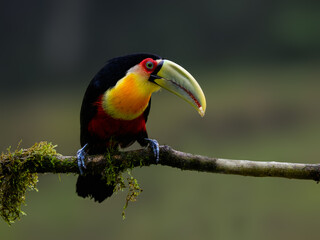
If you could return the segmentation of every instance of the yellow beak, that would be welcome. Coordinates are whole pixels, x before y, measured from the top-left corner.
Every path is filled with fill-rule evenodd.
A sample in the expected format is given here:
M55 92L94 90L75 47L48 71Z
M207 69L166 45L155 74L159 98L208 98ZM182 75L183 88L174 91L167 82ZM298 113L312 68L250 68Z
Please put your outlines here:
M203 118L206 108L206 101L205 96L201 88L198 83L189 72L179 65L171 61L167 60L158 60L158 66L160 67L159 71L151 75L153 82L157 84L163 88L175 94L183 99L193 106Z

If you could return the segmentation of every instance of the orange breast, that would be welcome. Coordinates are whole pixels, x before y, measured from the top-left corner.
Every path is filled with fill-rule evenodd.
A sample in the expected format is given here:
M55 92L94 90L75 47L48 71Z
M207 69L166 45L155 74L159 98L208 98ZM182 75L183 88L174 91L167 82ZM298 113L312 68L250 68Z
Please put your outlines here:
M102 103L103 108L107 114L116 119L132 120L140 116L144 111L147 107L152 93L160 88L160 87L153 83L149 82L147 78L138 74L134 73L130 73L120 80L118 82L115 86L107 91L104 95Z

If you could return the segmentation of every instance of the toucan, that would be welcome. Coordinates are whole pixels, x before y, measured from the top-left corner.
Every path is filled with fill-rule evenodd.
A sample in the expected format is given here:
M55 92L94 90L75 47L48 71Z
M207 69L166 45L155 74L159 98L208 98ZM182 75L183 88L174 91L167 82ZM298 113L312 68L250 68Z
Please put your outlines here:
M94 77L91 81L84 95L80 115L80 135L81 149L77 152L78 164L80 173L76 185L76 191L79 196L93 198L96 202L101 202L112 195L115 187L114 184L107 184L106 180L100 175L95 175L85 172L85 161L86 155L103 154L110 150L114 149L125 148L131 145L136 141L143 147L150 146L154 153L156 162L159 162L159 145L157 141L153 139L149 139L146 129L146 124L151 105L151 94L163 88L175 94L183 99L193 106L201 116L204 116L206 108L206 102L204 94L200 86L191 74L181 66L169 60L153 54L147 53L137 53L111 59L106 64Z

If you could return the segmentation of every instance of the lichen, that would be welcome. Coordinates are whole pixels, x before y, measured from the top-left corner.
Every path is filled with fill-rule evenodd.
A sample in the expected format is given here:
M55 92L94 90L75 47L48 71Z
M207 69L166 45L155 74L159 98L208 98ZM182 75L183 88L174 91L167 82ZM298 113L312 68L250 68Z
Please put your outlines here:
M36 186L38 179L37 173L32 173L26 165L35 158L36 155L46 156L51 155L49 156L57 155L55 148L56 146L46 142L40 142L34 144L31 148L25 149L20 149L20 143L15 151L12 151L10 146L5 153L1 153L0 160L0 216L10 225L16 220L21 218L21 215L25 215L20 206L25 205L25 199L26 191L36 190L37 192ZM36 163L41 165L41 162Z

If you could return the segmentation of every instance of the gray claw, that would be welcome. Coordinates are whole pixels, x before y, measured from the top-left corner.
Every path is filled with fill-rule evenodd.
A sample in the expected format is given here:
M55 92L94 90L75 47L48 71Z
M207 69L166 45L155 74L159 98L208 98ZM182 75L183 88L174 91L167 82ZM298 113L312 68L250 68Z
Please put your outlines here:
M153 139L145 138L145 140L147 140L149 144L149 145L153 151L154 155L156 159L156 163L160 162L159 161L159 152L160 154L159 144L157 140Z
M87 146L87 144L85 144L84 147L83 147L77 151L77 162L80 174L81 175L83 175L84 171L84 169L86 169L85 161L84 161L87 155L86 151L85 150Z

